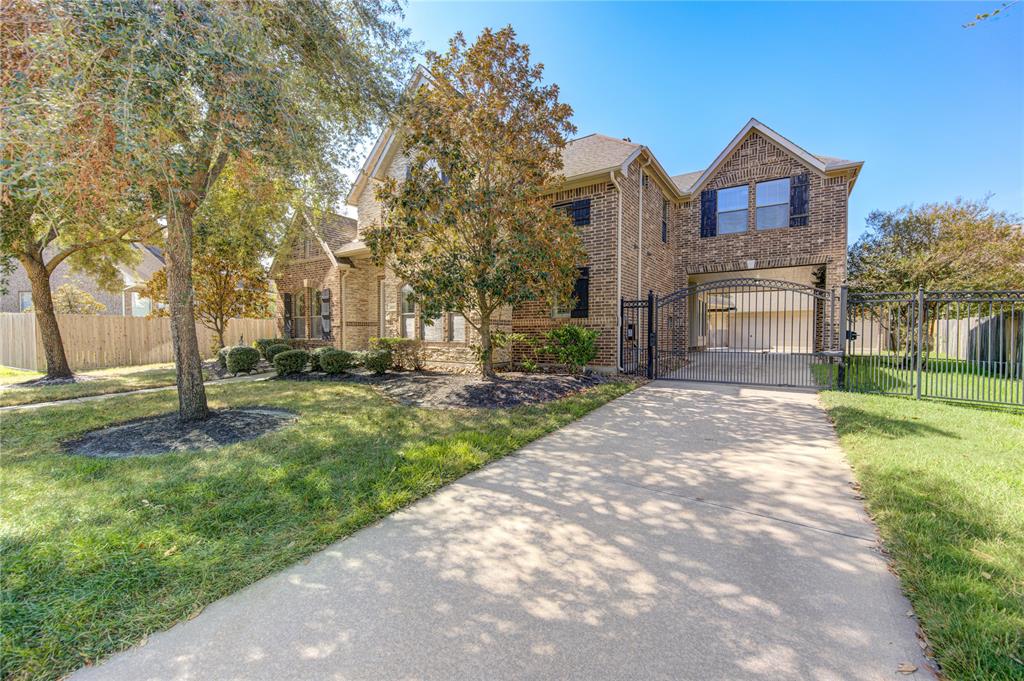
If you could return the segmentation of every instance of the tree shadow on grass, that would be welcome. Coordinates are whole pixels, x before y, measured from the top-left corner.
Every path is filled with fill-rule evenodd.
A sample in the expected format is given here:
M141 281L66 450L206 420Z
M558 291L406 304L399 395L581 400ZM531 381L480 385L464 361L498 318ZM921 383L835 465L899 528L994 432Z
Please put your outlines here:
M918 421L914 417L902 418L881 415L876 412L844 405L837 405L828 410L840 436L869 432L891 439L927 436L938 436L953 439L961 439L959 434Z

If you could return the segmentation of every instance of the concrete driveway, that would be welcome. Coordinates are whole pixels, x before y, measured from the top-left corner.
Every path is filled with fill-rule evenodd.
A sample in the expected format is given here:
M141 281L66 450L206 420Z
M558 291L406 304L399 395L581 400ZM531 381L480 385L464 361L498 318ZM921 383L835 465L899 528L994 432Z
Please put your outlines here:
M815 394L726 386L654 382L289 569L209 606L202 614L97 667L81 670L74 679L701 679L896 679L901 663L921 667L911 678L928 678L908 604L877 549L874 531L851 487L851 476Z

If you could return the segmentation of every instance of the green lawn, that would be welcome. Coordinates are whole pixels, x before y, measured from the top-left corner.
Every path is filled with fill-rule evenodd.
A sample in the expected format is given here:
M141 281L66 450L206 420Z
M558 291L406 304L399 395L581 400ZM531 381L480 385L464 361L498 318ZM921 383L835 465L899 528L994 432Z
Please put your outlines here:
M212 386L207 390L212 406L274 405L299 412L297 424L259 439L209 451L117 460L98 460L64 454L59 441L114 421L167 412L176 406L176 394L164 392L3 414L2 419L4 454L0 462L4 498L0 526L3 544L0 673L10 679L53 679L191 616L205 605L299 559L632 389L629 383L607 383L580 394L540 406L497 411L434 411L395 405L369 387L347 384L273 381Z
M0 406L7 406L33 403L120 392L171 385L175 384L175 370L173 364L153 364L79 372L78 375L91 379L78 383L61 384L36 387L22 387L10 385L38 378L43 374L4 367L0 368Z
M821 397L835 423L844 449L855 470L869 509L878 525L904 585L946 676L954 680L1024 679L1024 415L893 397L824 391Z

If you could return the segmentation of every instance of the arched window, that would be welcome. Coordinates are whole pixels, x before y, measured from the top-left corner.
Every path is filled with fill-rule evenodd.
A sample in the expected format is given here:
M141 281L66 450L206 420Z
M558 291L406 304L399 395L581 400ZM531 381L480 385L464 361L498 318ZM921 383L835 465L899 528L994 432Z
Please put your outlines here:
M411 298L413 291L412 287L406 283L400 290L400 332L403 337L410 338L415 338L415 306Z

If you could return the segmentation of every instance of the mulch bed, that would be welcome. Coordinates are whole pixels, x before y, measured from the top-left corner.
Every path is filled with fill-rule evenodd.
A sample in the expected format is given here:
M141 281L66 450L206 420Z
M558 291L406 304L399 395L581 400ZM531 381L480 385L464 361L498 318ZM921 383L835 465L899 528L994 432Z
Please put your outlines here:
M139 419L93 431L79 438L64 443L65 448L72 453L98 458L119 458L215 448L256 438L279 429L298 418L294 413L279 409L263 408L215 410L208 419L199 422L179 423L176 413Z
M476 375L438 373L425 371L415 372L390 372L384 375L377 375L364 370L355 370L346 374L331 376L321 373L306 373L288 376L287 380L351 382L372 385L394 400L410 406L434 408L505 408L545 402L566 396L605 382L610 379L600 374L575 375L509 372L498 374L497 378L488 380Z
M65 385L99 380L99 377L80 374L76 374L69 378L54 378L52 379L44 377L0 386L0 391L12 389L33 388L38 388L50 386Z

